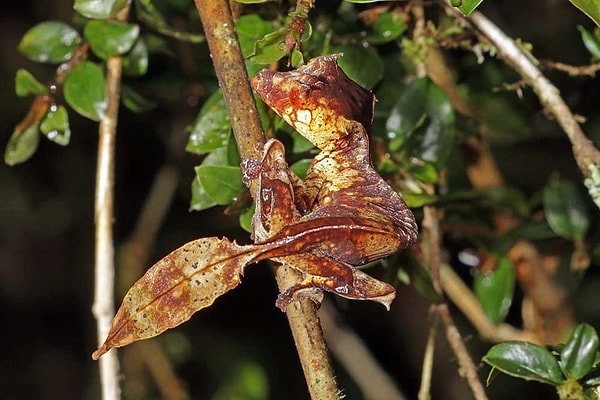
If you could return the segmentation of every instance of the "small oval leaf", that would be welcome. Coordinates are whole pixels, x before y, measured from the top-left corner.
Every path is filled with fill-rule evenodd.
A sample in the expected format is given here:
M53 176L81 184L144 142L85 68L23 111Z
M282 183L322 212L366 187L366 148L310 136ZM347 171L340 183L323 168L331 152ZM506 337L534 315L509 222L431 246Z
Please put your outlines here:
M213 151L218 148L226 146L231 132L231 125L221 92L217 91L206 100L201 109L191 129L190 137L186 146L186 151L197 154L205 154Z
M123 72L125 75L137 77L145 75L148 69L148 49L145 41L143 38L139 38L135 43L132 49L122 58L123 68Z
M17 96L23 97L30 95L40 95L47 94L48 90L46 86L39 82L31 73L24 69L18 69L15 80L15 89Z
M495 269L488 273L477 273L474 280L474 291L485 313L491 321L495 324L502 322L506 316L511 305L514 291L515 277L515 271L511 261L508 257L501 257L498 261Z
M78 32L70 26L62 22L56 21L45 21L28 30L19 44L18 48L20 52L33 61L45 63L59 63L68 60L72 55L82 40Z
M91 49L96 55L105 60L115 56L123 54L131 50L139 35L139 26L111 20L91 20L85 26L84 31L84 35L90 45Z
M40 126L41 132L50 140L57 144L64 146L68 145L70 141L70 137L71 133L70 130L67 109L63 106L52 105L42 122Z
M561 359L559 363L564 373L568 378L579 379L585 376L590 372L595 361L599 345L599 339L595 329L591 326L585 323L577 326L564 346L561 351Z
M13 166L29 159L35 152L39 143L39 125L36 124L27 126L24 130L15 129L6 147L4 158L6 165Z
M67 102L72 108L80 114L95 121L100 121L104 116L107 105L105 82L103 70L95 63L84 61L75 67L66 80L64 86L64 95Z
M232 166L214 165L202 165L196 168L196 173L199 181L209 198L219 205L229 205L240 197L245 189L242 179L242 175L241 168Z
M589 227L590 219L589 210L583 196L574 182L555 178L550 181L545 188L543 194L543 202L546 219L553 231L558 235L571 240L581 240L585 235Z
M85 17L89 18L106 19L114 15L128 4L129 4L129 0L75 0L73 8Z
M532 380L553 385L559 385L565 380L558 362L550 352L543 347L530 343L514 341L508 341L493 346L483 358L483 361L497 369L509 375L527 380Z

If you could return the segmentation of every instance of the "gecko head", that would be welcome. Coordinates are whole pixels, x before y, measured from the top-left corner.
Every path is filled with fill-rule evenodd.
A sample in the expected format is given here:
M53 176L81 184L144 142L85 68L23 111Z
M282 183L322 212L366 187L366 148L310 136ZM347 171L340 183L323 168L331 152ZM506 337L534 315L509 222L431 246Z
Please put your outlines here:
M252 80L252 87L264 102L302 135L320 149L324 149L328 144L338 140L347 134L346 126L351 121L357 121L369 130L373 114L374 95L347 77L337 64L337 60L342 54L315 57L305 65L295 70L284 72L265 70L258 73Z

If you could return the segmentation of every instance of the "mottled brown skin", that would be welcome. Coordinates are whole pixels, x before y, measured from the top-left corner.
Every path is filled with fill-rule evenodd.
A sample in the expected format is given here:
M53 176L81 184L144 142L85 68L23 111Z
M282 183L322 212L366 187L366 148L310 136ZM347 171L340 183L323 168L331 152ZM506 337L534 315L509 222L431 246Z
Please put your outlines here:
M280 141L271 140L264 145L261 160L245 160L243 164L245 183L255 180L258 188L255 214L253 219L255 244L244 246L216 237L201 238L185 244L156 263L133 286L126 295L104 343L92 356L96 359L112 348L157 335L188 320L195 312L210 305L219 297L239 284L246 266L268 258L302 271L302 282L288 289L279 296L277 305L284 310L290 302L303 296L319 301L324 289L350 299L371 300L379 302L388 308L395 295L394 287L370 276L354 267L399 251L411 245L417 238L417 227L413 216L402 199L373 169L370 162L367 131L372 117L373 95L344 76L336 62L338 55L317 58L295 71L280 73L265 71L258 74L253 82L256 91L276 112L321 150L314 160L304 182L292 174L285 160L284 148Z
M337 65L338 55L315 58L305 66L289 72L262 71L254 77L252 84L258 95L281 117L321 150L312 163L304 182L288 172L285 185L287 194L279 192L279 196L288 196L296 206L295 210L288 207L289 223L277 231L262 235L257 241L275 242L286 240L288 249L292 248L299 253L308 253L336 261L329 263L303 263L304 273L322 277L335 277L340 287L328 286L320 288L338 293L353 287L354 268L350 265L360 265L392 254L412 245L417 237L417 226L413 215L401 197L380 177L371 164L367 131L371 126L374 98L371 93L349 79ZM266 145L265 159L284 159L283 145L273 145L273 140ZM255 229L263 230L269 214L259 200L254 222ZM277 193L276 180L262 180L259 185L261 193ZM274 166L263 161L263 171ZM258 176L255 170L246 177ZM365 293L357 297L369 298L369 294ZM280 170L288 167L279 165ZM286 302L280 297L280 304Z

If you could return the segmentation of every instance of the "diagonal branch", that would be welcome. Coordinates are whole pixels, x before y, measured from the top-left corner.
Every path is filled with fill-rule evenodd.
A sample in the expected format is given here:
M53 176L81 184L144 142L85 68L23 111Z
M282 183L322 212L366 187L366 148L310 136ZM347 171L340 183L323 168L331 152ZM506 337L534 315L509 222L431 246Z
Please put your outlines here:
M531 54L527 53L512 39L481 13L476 11L470 17L465 17L458 11L445 1L442 1L444 6L448 12L456 18L465 21L477 32L495 46L500 57L517 71L534 90L543 106L551 113L559 124L571 143L575 160L579 168L585 177L589 177L595 167L600 166L600 153L585 135L575 117L561 96L558 89L543 75L538 66L538 62Z
M234 134L242 159L261 159L258 145L264 143L264 136L253 97L230 10L226 0L195 0L205 33L227 110L230 116ZM290 304L286 311L290 326L311 395L313 399L337 399L338 391L317 314L316 306L311 300L306 299ZM284 290L291 286L290 282L298 282L298 276L292 269L279 267L277 271L278 285ZM256 188L251 186L250 191L254 198L256 194Z

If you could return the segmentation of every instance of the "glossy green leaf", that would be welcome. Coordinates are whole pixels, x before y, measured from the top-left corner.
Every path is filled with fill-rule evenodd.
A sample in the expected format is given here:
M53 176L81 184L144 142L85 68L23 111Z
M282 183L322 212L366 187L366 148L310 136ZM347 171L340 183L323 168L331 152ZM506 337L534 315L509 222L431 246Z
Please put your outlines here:
M197 154L206 154L218 148L226 146L229 137L231 133L231 125L221 92L217 91L206 100L199 113L194 123L191 127L191 133L186 147L186 151Z
M44 63L59 63L69 59L82 40L78 32L70 26L62 22L54 21L47 21L39 24L28 30L20 42L18 47L19 51L31 60Z
M84 35L90 45L91 49L96 55L105 60L115 56L123 54L131 50L139 35L139 26L112 20L91 20L85 26L84 31Z
M498 260L495 270L488 272L479 272L475 275L473 284L474 292L478 299L485 313L494 324L498 324L504 320L512 303L515 283L515 271L510 258L503 257Z
M12 166L23 162L29 159L35 152L38 146L40 133L39 132L39 122L28 126L22 130L15 129L9 140L5 151L4 160L7 165Z
M137 17L151 28L162 34L184 41L195 43L202 43L205 39L204 35L179 30L169 25L161 13L150 0L134 0Z
M190 210L200 211L216 206L217 204L208 194L200 182L197 175L196 175L192 182L191 187L191 195Z
M391 140L390 148L395 151L401 148L407 153L422 160L432 163L438 168L443 167L453 147L454 141L454 127L455 115L449 100L440 88L427 78L421 78L407 86L392 109L386 123L387 137Z
M148 51L145 40L140 37L135 43L130 51L122 57L123 73L126 75L136 77L145 75L148 69Z
M596 0L569 0L573 5L579 9L584 13L596 23L596 25L600 27L600 3Z
M591 164L589 167L590 171L589 175L584 179L584 184L588 190L590 196L598 208L600 208L600 169L597 165Z
M248 57L253 53L255 42L262 38L273 30L273 27L271 23L265 20L256 14L249 14L240 17L236 22L236 31L237 31L243 56Z
M483 358L483 361L495 368L509 375L527 380L531 380L553 385L559 385L565 380L557 361L551 352L540 346L530 343L514 341L508 341L493 346Z
M277 61L284 57L287 53L285 46L285 42L287 35L287 29L282 29L277 31L269 33L259 40L255 42L254 48L252 54L247 58L251 61L258 64L269 64Z
M80 114L95 121L101 120L104 116L107 105L105 82L103 70L99 65L88 61L84 61L75 67L66 80L64 86L64 95L67 102L72 108Z
M73 8L79 13L88 18L107 19L123 9L129 2L129 0L75 0Z
M597 32L593 33L588 31L582 26L578 26L578 30L580 31L584 45L591 55L594 60L600 60L600 34Z
M18 69L15 80L15 89L17 96L23 97L30 95L42 95L48 93L48 88L37 80L31 73L24 69Z
M71 133L70 131L68 115L66 108L63 106L52 105L48 111L40 126L40 130L47 138L57 144L64 146L69 145Z
M414 257L410 257L408 264L402 266L410 278L410 282L419 293L421 295L433 303L439 303L443 301L443 297L436 291L428 269L418 260Z
M302 179L304 179L309 168L312 163L312 159L304 159L296 162L291 165L290 166L290 170L296 174L296 175Z
M467 16L471 14L482 2L484 0L461 0L459 5L458 7L461 12L465 15Z
M599 345L599 339L597 334L593 327L585 323L577 326L564 346L561 351L559 364L563 372L568 378L581 379L590 372L596 358Z
M543 200L545 216L551 228L558 235L573 240L578 240L584 237L589 227L590 219L589 210L583 196L578 187L574 182L560 179L552 179L546 186L543 193Z
M236 141L234 135L230 134L227 140L226 150L227 154L227 165L235 166L239 166L241 163L241 159Z
M369 42L375 44L381 44L390 42L398 38L404 32L405 28L404 20L401 15L388 12L383 12L373 24L365 39Z
M239 198L245 190L245 186L242 182L242 175L241 168L232 166L206 165L202 165L196 168L196 173L199 181L207 195L210 198L219 205L226 205L230 204Z
M383 61L377 52L373 47L367 46L368 47L353 45L344 45L335 47L334 53L343 53L343 57L338 60L338 64L348 77L367 89L371 89L382 79L384 71Z
M126 108L136 113L142 113L147 112L156 108L158 104L154 101L148 99L143 96L137 92L127 85L123 85L121 88L121 101Z

